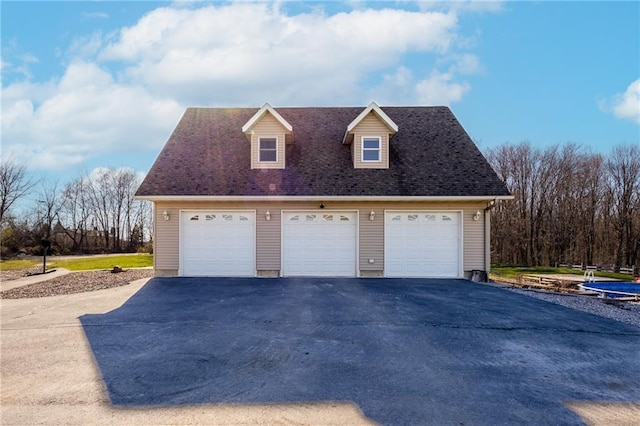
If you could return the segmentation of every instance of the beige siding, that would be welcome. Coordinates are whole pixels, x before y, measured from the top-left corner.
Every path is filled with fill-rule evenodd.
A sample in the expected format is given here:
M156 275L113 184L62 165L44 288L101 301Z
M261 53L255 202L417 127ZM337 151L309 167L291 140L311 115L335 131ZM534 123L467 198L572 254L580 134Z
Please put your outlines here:
M468 208L463 211L464 241L464 268L466 271L477 270L485 270L485 256L484 251L485 247L484 228L484 209L485 205L479 205L476 209ZM477 211L480 211L481 215L480 219L476 222L473 218Z
M251 142L251 168L267 168L280 169L285 168L286 161L285 156L285 136L288 132L268 111L255 125L252 129ZM259 141L260 137L273 137L277 138L277 162L259 163Z
M352 154L355 168L389 168L389 130L383 122L371 111L353 130L354 136ZM381 137L381 162L362 162L362 138L367 136L377 136Z
M319 210L319 202L191 202L187 203L167 202L157 202L155 212L155 263L156 273L164 275L177 274L179 266L179 230L180 210L198 209L217 210L256 210L256 266L258 275L274 275L270 272L281 270L281 210ZM359 268L362 276L375 276L383 273L384 263L384 210L400 210L423 211L436 210L463 211L463 268L466 273L475 269L485 270L484 208L487 203L454 203L392 202L388 203L376 202L337 202L325 201L325 211L359 211L358 247L359 253ZM482 216L477 222L472 219L476 211L480 211ZM162 214L166 210L170 216L169 222L164 220ZM375 213L374 221L369 220L372 209ZM271 221L266 220L267 209L270 213ZM373 259L373 263L369 263L369 259Z
M364 206L360 206L359 225L359 266L361 271L382 271L384 268L384 213L382 209L372 206L370 210ZM372 210L375 214L374 220L370 221L370 214ZM369 262L373 259L373 263Z
M256 226L256 252L257 250L256 266L258 271L265 270L280 270L281 256L281 209L277 208L271 208L271 206L262 206L257 209ZM270 220L266 221L266 213L268 210L270 214Z
M179 266L178 250L179 242L179 229L180 217L178 208L169 206L163 203L156 203L154 214L154 267L156 270L175 270L177 274ZM167 221L162 217L165 210L169 215L169 220Z

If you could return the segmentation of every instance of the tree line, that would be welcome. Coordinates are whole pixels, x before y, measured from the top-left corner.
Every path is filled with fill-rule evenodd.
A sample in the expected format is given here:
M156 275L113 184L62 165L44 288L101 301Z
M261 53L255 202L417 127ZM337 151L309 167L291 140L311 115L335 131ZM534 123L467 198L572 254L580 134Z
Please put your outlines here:
M638 265L640 253L640 146L624 144L614 147L608 155L593 153L572 142L542 149L533 147L528 141L515 144L505 144L486 151L486 157L516 199L498 203L492 212L492 262L531 266L569 264L596 265L621 267Z
M58 254L132 252L150 250L151 230L151 206L149 202L133 199L141 178L130 168L97 168L93 173L80 176L64 185L54 182L33 179L27 172L26 167L11 160L3 160L0 166L0 229L2 240L2 258L22 252L29 254L42 254L42 240L51 241L51 252Z

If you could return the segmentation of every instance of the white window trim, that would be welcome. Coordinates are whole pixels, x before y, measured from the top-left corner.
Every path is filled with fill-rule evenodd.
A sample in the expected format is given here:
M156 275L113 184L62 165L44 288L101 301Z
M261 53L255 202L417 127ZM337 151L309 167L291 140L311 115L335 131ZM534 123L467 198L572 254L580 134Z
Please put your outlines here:
M360 149L361 153L361 161L364 163L380 163L383 161L382 156L382 137L378 136L362 136L361 139ZM379 151L378 152L378 160L364 160L364 151L373 151L375 150L369 148L365 149L364 144L365 139L378 139L378 147L375 151Z
M272 136L260 135L262 136L258 136L257 141L258 147L257 159L257 163L262 164L274 164L278 163L279 157L279 140L278 136ZM264 161L260 160L261 146L261 140L264 139L275 139L275 145L276 159L273 161Z

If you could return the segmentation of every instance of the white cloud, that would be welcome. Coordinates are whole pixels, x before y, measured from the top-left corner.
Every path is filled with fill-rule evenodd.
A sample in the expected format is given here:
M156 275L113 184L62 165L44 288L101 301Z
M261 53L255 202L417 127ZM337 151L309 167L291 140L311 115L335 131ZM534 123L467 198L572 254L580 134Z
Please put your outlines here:
M159 8L145 16L134 26L122 29L118 37L103 50L99 56L102 61L130 61L132 65L124 73L132 82L144 82L152 91L167 93L185 103L234 105L259 104L267 100L275 104L328 104L353 103L361 89L357 85L363 76L397 64L403 55L416 52L442 54L449 51L456 37L457 17L453 14L434 12L416 12L389 9L377 10L355 10L330 16L320 11L291 16L267 3L238 3L230 5L205 7L193 10L185 9Z
M108 73L91 63L79 62L70 65L60 81L43 85L18 83L3 89L2 122L3 152L14 156L35 169L61 169L84 161L93 156L118 151L131 153L152 147L159 148L183 111L183 107L174 101L151 96L142 87L117 84Z
M482 71L482 67L479 58L475 55L468 53L459 54L451 56L454 62L451 71L457 72L461 74L476 74Z
M470 90L470 84L466 82L459 83L454 81L454 76L450 73L442 73L434 69L428 77L417 84L416 89L421 103L427 105L449 105L460 100L464 94Z
M81 36L74 38L65 55L73 60L80 58L91 58L97 54L103 46L103 35L99 32L94 32L93 34L86 36Z
M370 91L370 98L383 105L413 105L448 106L461 100L471 87L467 81L457 82L453 72L441 72L435 69L424 79L418 79L410 69L401 65L393 74L386 74L381 83Z
M628 119L640 124L640 79L637 79L629 85L624 93L616 94L609 103L601 104L601 108L605 110L610 110L617 118Z

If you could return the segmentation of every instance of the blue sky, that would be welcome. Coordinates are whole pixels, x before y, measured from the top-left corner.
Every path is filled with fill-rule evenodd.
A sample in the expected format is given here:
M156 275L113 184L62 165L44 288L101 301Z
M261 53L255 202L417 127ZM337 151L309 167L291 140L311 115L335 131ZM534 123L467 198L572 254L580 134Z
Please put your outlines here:
M372 99L383 105L448 105L483 151L503 143L527 140L539 147L571 141L605 154L615 145L640 143L640 2L361 2L289 2L267 3L233 2L1 2L2 28L2 156L27 164L32 172L64 181L99 167L130 167L144 174L149 168L187 106L261 106L265 101L277 106L366 106Z

